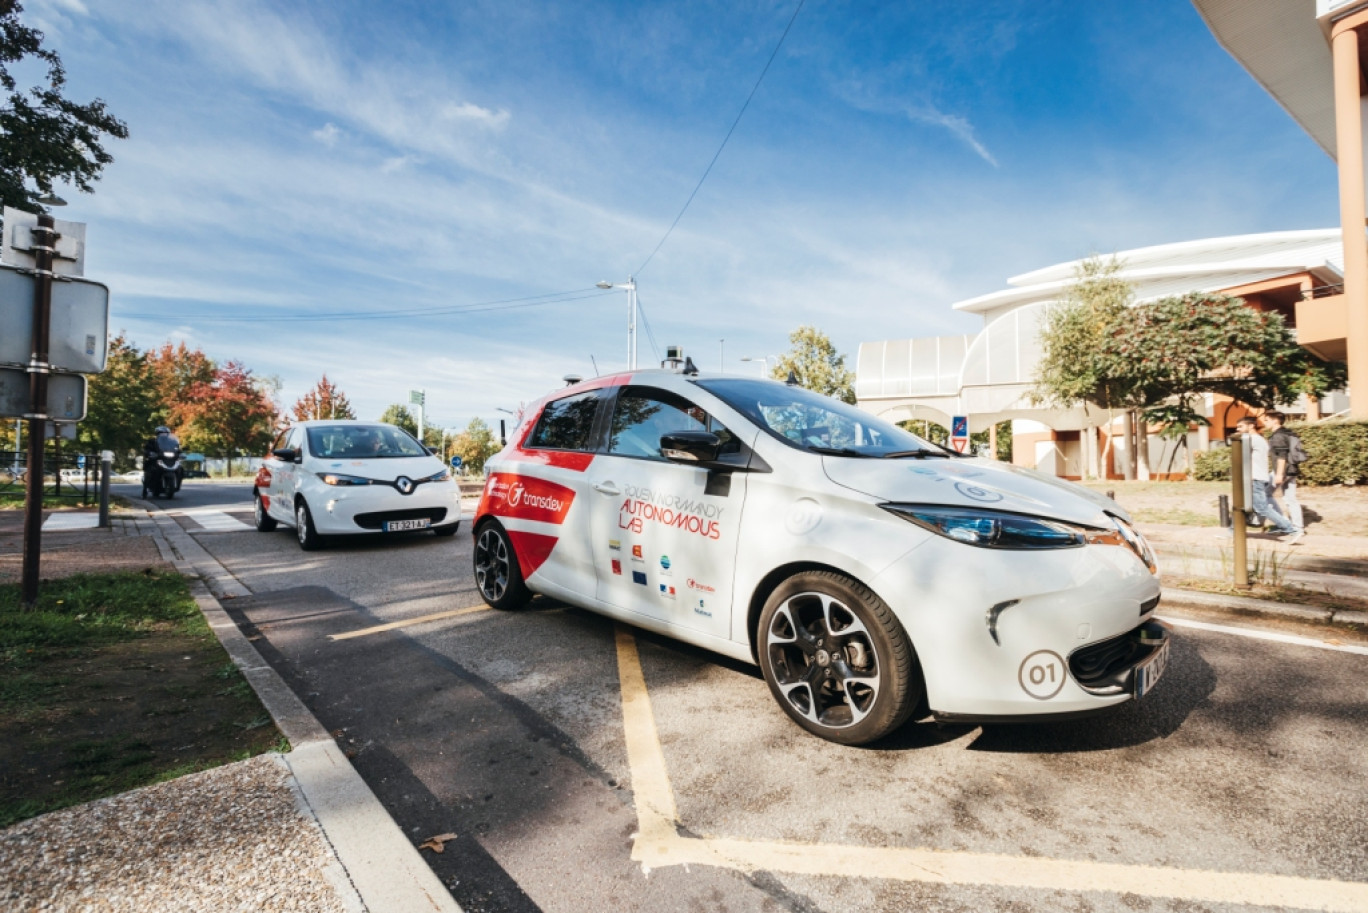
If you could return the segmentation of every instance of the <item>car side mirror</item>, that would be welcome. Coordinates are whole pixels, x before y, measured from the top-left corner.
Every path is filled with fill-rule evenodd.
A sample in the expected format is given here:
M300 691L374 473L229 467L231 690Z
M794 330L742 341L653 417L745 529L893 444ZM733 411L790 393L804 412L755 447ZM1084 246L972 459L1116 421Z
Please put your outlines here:
M712 432L702 431L679 431L663 434L660 439L660 452L669 461L683 463L711 464L716 462L720 454L722 443L720 437Z
M272 456L284 462L294 462L296 458L296 451L292 448L279 448L272 451Z

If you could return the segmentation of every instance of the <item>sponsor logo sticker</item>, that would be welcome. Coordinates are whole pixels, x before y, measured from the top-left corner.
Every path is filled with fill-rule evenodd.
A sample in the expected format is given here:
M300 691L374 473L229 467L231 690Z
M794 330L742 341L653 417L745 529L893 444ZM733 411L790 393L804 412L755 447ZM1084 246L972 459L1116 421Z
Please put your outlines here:
M610 539L608 543L609 549L613 551L621 551L621 545L620 540Z
M620 560L614 559L611 562L611 568L614 575L622 575L622 566Z
M633 571L632 574L634 584L647 585L647 577L645 573L641 571Z
M644 561L644 555L642 545L632 545L632 558L636 561Z
M691 577L687 581L688 588L702 592L713 593L715 592L715 588L709 585L702 583Z
M660 574L663 576L672 576L670 557L662 555L660 559Z
M697 604L693 609L694 613L702 616L712 618L712 612L707 610L703 599L699 599Z
M676 596L676 591L674 587L663 583L659 585L660 594L664 597L670 599L674 599Z

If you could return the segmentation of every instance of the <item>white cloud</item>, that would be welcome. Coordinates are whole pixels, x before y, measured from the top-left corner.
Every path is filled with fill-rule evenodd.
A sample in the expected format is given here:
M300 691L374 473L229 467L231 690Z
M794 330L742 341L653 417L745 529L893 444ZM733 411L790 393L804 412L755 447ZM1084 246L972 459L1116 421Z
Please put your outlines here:
M329 122L322 127L312 132L311 136L324 145L332 148L336 143L342 132L335 124Z
M468 102L457 104L449 105L440 112L443 118L449 120L471 120L481 122L494 129L500 129L506 125L510 117L509 112L505 110L493 111Z
M985 161L998 168L998 162L981 142L976 138L973 126L967 119L958 115L944 113L928 104L923 106L907 108L906 114L912 121L928 124L946 129L967 145Z
M386 174L394 174L404 170L419 161L416 157L407 155L387 158L380 166L381 173Z

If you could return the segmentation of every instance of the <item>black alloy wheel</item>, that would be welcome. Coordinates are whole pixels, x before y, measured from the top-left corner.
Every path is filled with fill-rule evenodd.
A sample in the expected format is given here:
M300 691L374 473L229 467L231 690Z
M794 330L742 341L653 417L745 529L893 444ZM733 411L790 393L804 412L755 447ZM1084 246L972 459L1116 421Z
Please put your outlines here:
M515 609L523 607L530 601L532 594L527 588L521 573L516 554L506 531L497 521L489 521L482 526L477 534L473 555L473 570L478 589L485 602L492 607L499 609Z
M840 744L860 745L879 739L903 725L919 703L925 689L914 650L901 624L882 600L862 584L835 572L813 571L796 574L780 585L768 599L759 619L757 643L761 669L775 699L793 720L811 733Z

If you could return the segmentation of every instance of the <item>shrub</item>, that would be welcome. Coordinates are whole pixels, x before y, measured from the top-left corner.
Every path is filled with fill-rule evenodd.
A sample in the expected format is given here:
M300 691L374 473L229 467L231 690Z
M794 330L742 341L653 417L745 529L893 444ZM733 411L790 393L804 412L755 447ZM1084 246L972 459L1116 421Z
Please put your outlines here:
M1368 422L1333 422L1309 424L1297 423L1287 427L1299 435L1310 459L1299 467L1299 480L1306 485L1368 484Z
M1202 452L1195 453L1194 459L1193 478L1198 481L1230 481L1230 452L1228 447L1218 447Z

